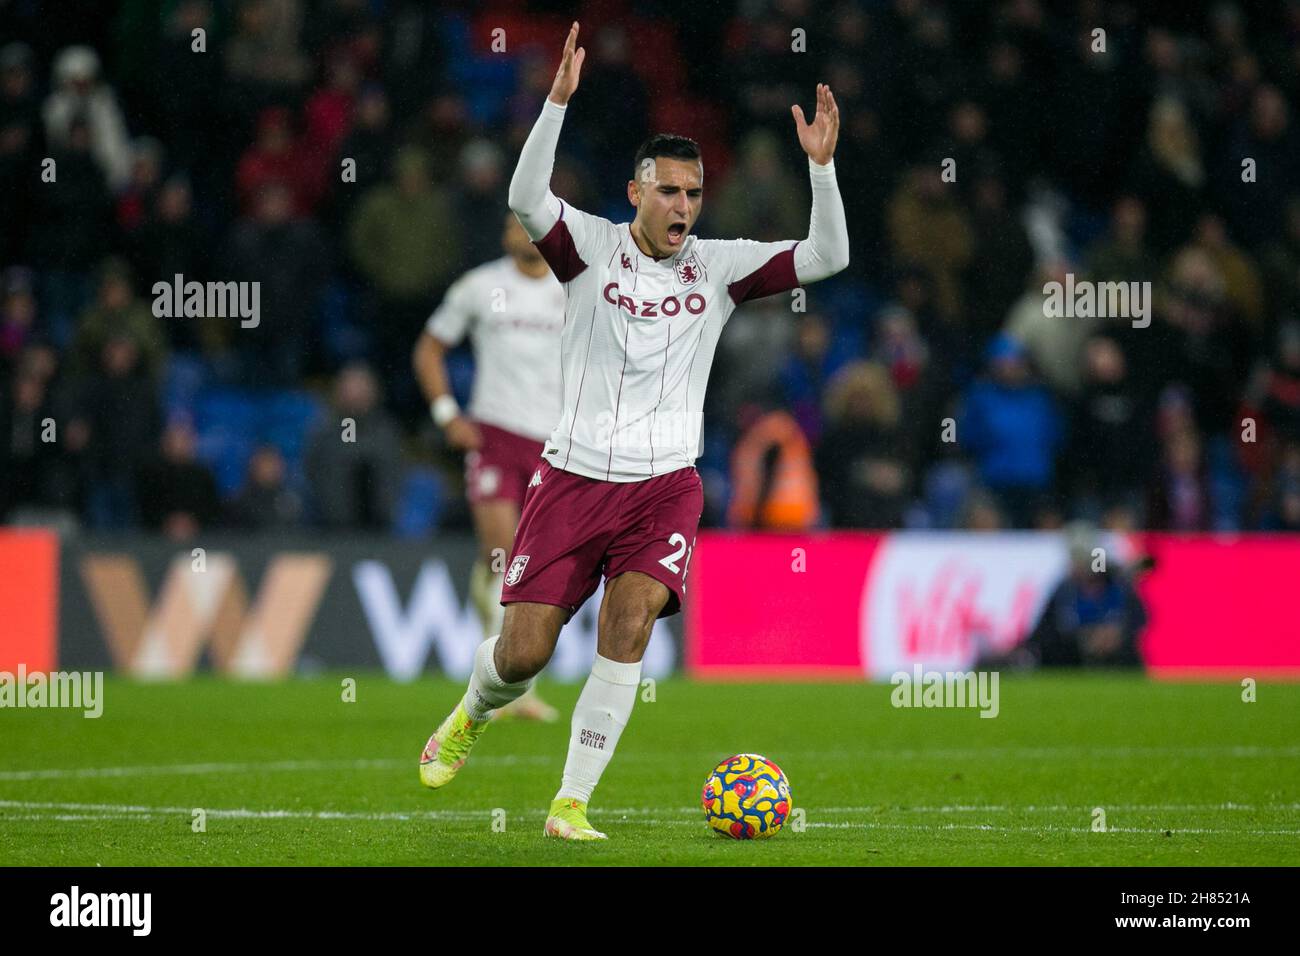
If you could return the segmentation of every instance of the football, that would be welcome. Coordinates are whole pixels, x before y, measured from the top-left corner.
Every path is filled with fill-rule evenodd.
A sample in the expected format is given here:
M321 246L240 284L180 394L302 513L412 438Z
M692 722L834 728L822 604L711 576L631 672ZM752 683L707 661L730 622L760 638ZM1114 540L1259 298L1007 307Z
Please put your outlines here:
M782 828L792 808L791 790L786 776L776 763L759 754L740 754L731 757L717 765L706 780L702 793L702 802L707 824L715 833L737 839L755 839L771 837Z

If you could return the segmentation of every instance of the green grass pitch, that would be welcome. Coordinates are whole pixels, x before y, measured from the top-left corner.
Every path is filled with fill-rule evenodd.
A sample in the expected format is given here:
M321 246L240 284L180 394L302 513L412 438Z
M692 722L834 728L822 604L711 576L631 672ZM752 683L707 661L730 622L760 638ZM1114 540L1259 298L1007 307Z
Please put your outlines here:
M558 784L567 745L567 716L580 687L543 685L544 694L567 712L565 722L548 726L506 721L490 728L455 782L437 793L419 787L415 763L425 739L461 693L462 684L437 679L399 686L376 674L357 675L356 702L342 702L341 674L269 684L241 684L206 678L170 685L107 680L101 719L55 710L0 710L0 864L15 865L572 865L803 865L814 864L1237 865L1300 864L1300 685L1260 683L1256 703L1244 703L1237 684L1156 683L1132 675L1003 676L998 717L982 720L975 710L894 709L888 684L706 684L677 679L658 682L653 703L640 700L592 805L592 821L610 835L606 843L568 844L541 837L545 810ZM706 831L698 801L703 780L717 761L742 750L765 753L785 769L804 822L762 842L731 841ZM1094 807L1105 810L1106 833L1094 831ZM192 829L196 807L206 811L206 832Z

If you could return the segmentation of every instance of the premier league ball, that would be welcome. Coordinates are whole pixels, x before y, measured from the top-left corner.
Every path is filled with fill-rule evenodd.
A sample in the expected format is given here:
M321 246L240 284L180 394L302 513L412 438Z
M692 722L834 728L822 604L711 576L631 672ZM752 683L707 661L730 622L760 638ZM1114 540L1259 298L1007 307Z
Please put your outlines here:
M792 802L789 784L782 770L768 758L755 754L740 754L727 759L716 767L705 782L702 793L702 801L707 823L714 832L737 839L754 839L770 837L781 829L791 810Z

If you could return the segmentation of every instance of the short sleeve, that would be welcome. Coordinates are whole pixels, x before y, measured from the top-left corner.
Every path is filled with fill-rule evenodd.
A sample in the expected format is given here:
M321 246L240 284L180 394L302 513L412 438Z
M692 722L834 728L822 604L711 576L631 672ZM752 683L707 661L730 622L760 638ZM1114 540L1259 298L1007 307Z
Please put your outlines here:
M476 313L474 273L469 273L460 277L450 286L441 303L426 322L425 331L448 347L453 347L461 342L467 333Z
M600 254L612 235L615 226L608 220L582 211L555 197L559 205L558 218L546 236L536 241L536 245L559 281L567 282L579 275Z
M771 242L738 239L721 241L728 293L736 305L752 300L792 290L800 285L795 270L794 250L800 240L787 240Z

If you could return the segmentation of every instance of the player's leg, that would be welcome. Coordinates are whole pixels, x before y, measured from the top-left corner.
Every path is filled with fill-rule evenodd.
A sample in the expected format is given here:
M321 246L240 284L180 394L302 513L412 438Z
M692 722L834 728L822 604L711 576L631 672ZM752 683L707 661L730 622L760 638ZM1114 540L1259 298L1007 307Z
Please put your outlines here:
M498 709L505 707L528 691L534 676L545 667L553 653L560 630L569 617L569 609L548 604L521 602L506 607L501 634L488 639L479 646L466 693L430 738L420 759L420 780L426 786L435 789L449 783L466 761L471 749Z
M470 597L486 638L501 634L503 619L502 593L505 557L511 553L523 503L530 480L539 463L540 443L486 423L479 423L483 445L466 457L466 486L479 547L478 557L471 571ZM550 722L558 720L559 712L545 702L531 689L504 709L498 716L540 720Z
M503 610L500 600L505 561L512 548L515 530L519 519L519 506L511 500L499 499L473 503L470 508L478 544L478 552L471 572L470 585L470 597L486 638L501 633Z
M493 597L492 551L501 546L509 553L518 516L516 503L503 496L500 441L495 430L480 424L481 445L466 455L465 469L466 489L480 549L470 575L470 597L487 639L477 649L473 671L467 692L429 738L421 755L419 769L421 784L435 789L449 783L465 762L472 747L492 716L492 708L481 707L483 700L499 697L502 704L514 699L508 691L503 697L494 690L499 681L492 664L493 649L501 629L498 611L499 592Z
M471 572L470 596L485 635L489 637L502 633L504 608L501 603L505 558L511 552L520 509L515 500L497 499L475 503L471 509L479 543L479 554ZM558 711L539 697L531 686L526 693L503 708L498 716L553 722L558 719Z
M490 638L479 647L467 693L429 741L419 765L422 784L438 788L452 779L497 709L520 697L552 656L561 627L598 587L602 561L610 538L611 514L617 512L603 483L555 470L543 463L529 487L504 580L502 601L507 605L501 635Z
M477 422L482 444L466 454L465 475L466 492L478 545L478 552L470 576L470 598L486 638L500 634L502 620L500 598L504 559L512 550L528 478L519 479L513 460L512 435L486 423Z
M471 573L471 597L486 636L501 634L504 608L501 603L505 558L511 552L520 513L519 503L510 497L478 502L471 509L480 547L478 558ZM498 716L552 722L558 720L559 712L546 702L531 687L524 695L504 707Z
M690 555L703 505L703 488L698 473L692 467L649 479L628 490L623 522L606 554L607 587L598 622L598 647L592 670L575 710L563 779L547 820L546 834L576 839L604 838L587 820L587 802L610 760L630 716L639 686L641 662L656 618L676 613L681 607Z
M575 839L601 839L605 837L586 820L586 806L630 718L640 681L641 663L654 623L671 596L668 587L646 574L631 570L608 580L598 619L598 647L592 670L573 712L570 743L561 786L552 804L544 831L547 835Z

